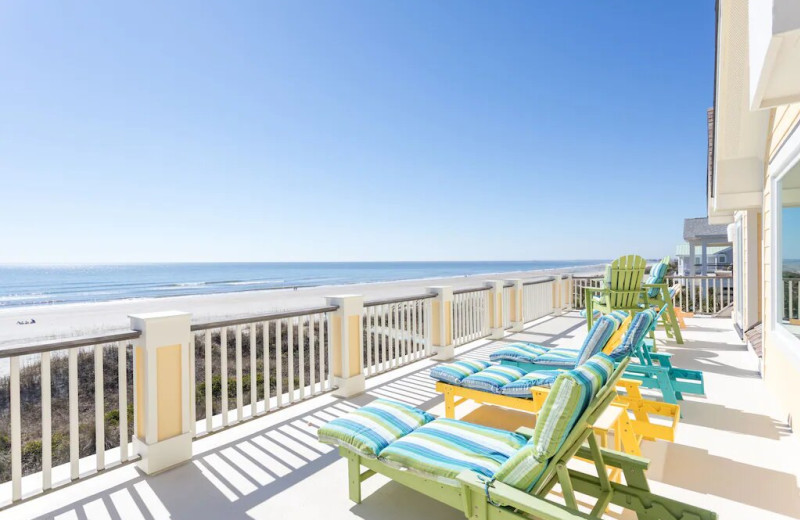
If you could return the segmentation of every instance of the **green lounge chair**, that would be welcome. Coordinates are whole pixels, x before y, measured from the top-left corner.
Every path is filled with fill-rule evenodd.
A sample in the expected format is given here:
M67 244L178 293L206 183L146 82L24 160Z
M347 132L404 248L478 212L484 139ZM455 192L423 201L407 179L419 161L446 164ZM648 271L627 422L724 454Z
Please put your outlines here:
M603 314L609 314L617 309L631 313L642 311L641 301L643 297L643 289L642 284L646 266L645 259L637 255L626 255L615 260L607 266L603 282L601 288L591 288L587 287L585 292L586 306L587 328L591 329L594 321L594 311L598 310Z
M488 520L537 518L547 520L599 518L611 503L635 511L639 519L710 520L718 518L713 512L651 493L645 473L649 463L646 459L599 447L591 426L615 398L614 387L627 365L627 360L612 370L609 363L607 373L587 374L581 367L559 375L539 415L535 429L523 429L513 433L450 419L434 419L424 412L396 403L380 402L376 410L370 410L370 405L330 422L319 430L320 441L339 445L340 454L348 460L349 498L356 503L361 502L361 482L378 473L463 512L467 518ZM576 456L593 461L597 476L566 466ZM577 507L576 492L596 498L590 515L583 514ZM609 468L618 468L625 477L625 484L613 482L608 477ZM549 493L556 484L560 485L565 504L553 501ZM425 449L425 443L433 443L434 449Z

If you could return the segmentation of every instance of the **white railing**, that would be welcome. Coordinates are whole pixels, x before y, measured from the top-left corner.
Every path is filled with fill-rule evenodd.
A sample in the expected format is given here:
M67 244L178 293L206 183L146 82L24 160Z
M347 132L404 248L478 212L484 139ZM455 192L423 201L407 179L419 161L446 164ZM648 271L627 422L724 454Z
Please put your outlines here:
M453 290L453 340L455 347L472 341L483 338L489 335L489 288L481 288Z
M364 361L363 370L366 377L394 368L399 367L431 355L431 330L430 323L432 294L416 297L365 302L363 314L364 346Z
M669 287L679 282L683 289L673 297L673 305L680 308L684 311L699 314L714 314L726 308L734 302L733 278L729 275L715 276L704 275L686 276L678 276L674 275L666 277Z
M796 320L800 320L800 279L784 279L784 306L783 317L784 321Z
M192 425L205 425L196 435L203 434L264 414L272 410L332 389L333 383L331 352L329 345L329 313L336 310L336 306L329 306L260 316L192 325L194 348L190 348L190 376L192 392Z
M572 281L572 289L570 293L571 300L570 305L573 309L585 309L585 297L587 288L601 288L603 280L603 275L597 275L595 276L573 276Z
M524 321L529 322L552 313L554 309L553 304L553 298L554 280L552 279L533 280L524 282L523 287L522 304Z
M130 332L78 338L0 350L0 363L7 359L8 375L0 380L0 431L9 431L8 446L0 452L1 483L0 506L9 495L12 503L26 496L36 494L131 460L129 441L133 426L128 419L130 397L132 393L132 348L129 341L139 337L141 332Z

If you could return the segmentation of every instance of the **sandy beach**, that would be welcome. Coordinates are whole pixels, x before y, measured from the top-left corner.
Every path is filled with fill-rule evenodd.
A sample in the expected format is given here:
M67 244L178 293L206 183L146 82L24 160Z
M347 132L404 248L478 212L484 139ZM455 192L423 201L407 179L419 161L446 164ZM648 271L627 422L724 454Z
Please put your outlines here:
M457 288L481 286L487 280L520 278L527 279L565 272L582 273L598 272L600 266L583 266L569 268L410 280L387 282L335 285L293 289L262 290L232 293L124 300L105 302L50 305L10 308L0 310L0 347L32 343L43 340L128 329L129 314L173 310L192 312L194 322L267 313L277 311L325 305L325 296L348 294L362 294L366 301L390 297L410 296L424 293L426 287L437 285L449 285ZM16 322L34 319L36 324L20 325Z

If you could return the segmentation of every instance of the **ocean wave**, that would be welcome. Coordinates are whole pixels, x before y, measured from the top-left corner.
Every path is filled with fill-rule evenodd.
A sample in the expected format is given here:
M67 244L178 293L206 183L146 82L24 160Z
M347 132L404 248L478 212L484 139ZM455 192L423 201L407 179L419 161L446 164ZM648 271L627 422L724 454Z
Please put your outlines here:
M282 283L286 280L280 279L274 279L270 280L259 280L243 281L239 281L221 282L220 285L229 285L233 286L244 285L260 285L269 284Z

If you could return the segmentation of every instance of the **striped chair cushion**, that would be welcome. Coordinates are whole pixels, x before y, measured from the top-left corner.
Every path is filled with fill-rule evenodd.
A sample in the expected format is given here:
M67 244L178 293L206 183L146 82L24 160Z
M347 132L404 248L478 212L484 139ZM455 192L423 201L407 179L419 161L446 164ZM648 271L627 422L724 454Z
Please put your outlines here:
M602 315L601 311L594 309L592 315L593 313L593 319L597 319ZM582 309L579 313L579 317L585 318L587 317L587 313L586 309ZM595 297L595 301L599 301L599 297Z
M659 284L664 283L664 279L668 269L668 264L662 260L655 264L651 270L648 278L645 283L648 284ZM659 288L650 288L648 291L648 297L654 298L659 295Z
M635 315L619 346L614 349L610 355L615 361L620 361L626 357L630 356L637 348L639 348L649 332L654 328L657 314L653 309L647 309Z
M547 387L551 386L560 372L557 369L537 372L529 372L519 379L505 385L501 391L503 395L522 398L532 398L531 388L536 387Z
M527 363L534 363L536 358L540 355L548 351L550 347L546 347L532 343L526 342L516 342L500 349L490 354L490 360L494 362L505 361L509 361Z
M603 353L609 354L620 345L632 321L632 316L628 315L624 320L608 341L605 346L602 350Z
M607 316L603 316L594 323L592 327L579 350L569 349L562 347L555 348L537 358L536 364L541 365L554 366L562 368L572 368L581 364L598 352L602 350L618 326L617 319Z
M585 363L572 371L586 378L591 388L591 396L596 395L600 388L610 377L614 369L615 364L612 357L601 352L592 357Z
M511 382L516 380L525 375L526 371L516 366L504 365L493 365L493 366L465 378L461 382L461 386L467 388L494 393L499 393L504 386Z
M539 460L534 455L534 445L528 444L513 455L499 468L495 474L495 478L499 481L516 488L524 491L529 492L540 478L547 465L549 460Z
M590 370L572 370L563 373L558 376L539 414L533 436L529 442L533 445L532 456L539 461L549 460L559 449L574 425L593 397L593 390L597 383L592 380L594 372Z
M380 452L380 458L390 464L420 472L439 481L454 484L457 476L462 470L471 470L488 477L492 477L501 465L526 444L525 438L519 434L451 419L440 418L419 428L413 432L394 442Z
M557 347L538 357L536 361L537 365L544 365L570 369L575 366L580 355L580 351L581 350L563 347Z
M468 376L476 373L490 366L490 362L475 360L461 360L451 363L445 364L441 364L431 369L430 373L430 377L442 382L454 385L459 385L464 378Z
M318 430L318 437L321 442L345 447L367 456L375 456L391 443L415 430L419 427L435 419L432 415L408 405L385 399L377 399L368 405L329 422Z

